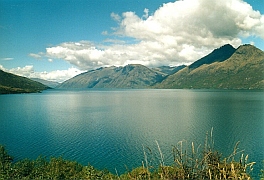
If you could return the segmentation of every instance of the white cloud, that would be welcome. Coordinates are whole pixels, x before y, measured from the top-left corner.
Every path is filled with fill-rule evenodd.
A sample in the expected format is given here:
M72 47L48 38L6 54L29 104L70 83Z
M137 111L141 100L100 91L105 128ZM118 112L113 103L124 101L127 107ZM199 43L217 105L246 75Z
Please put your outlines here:
M29 56L34 58L39 59L42 57L40 54L30 53Z
M11 58L7 57L9 58L1 58L1 60L5 61L9 61L14 59L15 58Z
M8 70L8 72L21 76L28 77L33 73L34 73L34 69L32 65L28 65L24 67L19 67L13 68Z
M149 9L145 8L144 11L145 15L144 13L143 18L145 18L145 19L149 17Z
M63 59L78 67L82 69L86 69L87 67L100 66L106 64L102 62L101 61L105 53L104 51L97 48L90 42L86 41L82 41L77 43L73 42L63 43L59 45L54 47L46 48L46 55L51 58Z
M66 70L59 70L48 72L36 72L30 75L30 78L38 78L46 80L58 82L62 82L71 78L83 72L78 69L74 68L70 68Z
M0 70L6 71L7 73L7 69L4 68L3 65L0 64Z
M85 72L75 68L69 68L66 70L58 70L47 72L46 71L42 72L35 72L34 69L33 65L29 65L22 67L18 67L10 69L7 69L0 65L0 69L1 69L6 72L29 78L38 78L51 81L58 82L62 82L71 78L83 72Z
M104 35L108 35L108 31L104 31L100 34Z
M121 17L117 14L113 12L112 12L110 16L111 16L112 19L118 22L121 20Z
M65 60L83 70L93 68L100 66L117 65L125 65L129 63L140 63L144 65L178 65L182 63L188 64L211 52L214 49L228 43L238 47L242 42L241 37L256 36L264 39L264 16L258 11L254 11L250 5L241 0L181 0L164 4L151 15L149 15L149 9L144 9L144 14L141 18L133 12L125 12L120 15L115 13L111 13L112 19L116 21L118 26L112 29L113 31L111 35L116 35L115 42L108 39L108 43L102 44L96 44L89 41L71 42L66 42L52 47L46 48L46 56L49 58ZM135 42L122 43L128 39L135 39ZM103 34L110 35L106 30ZM118 43L118 37L121 43Z
M239 38L240 34L248 33L248 35L257 35L262 37L264 33L260 33L260 28L264 32L262 19L264 17L258 12L253 10L249 4L239 0L223 0L219 1L215 0L207 1L209 0L183 0L165 4L154 13L153 16L149 16L146 20L141 19L133 12L127 12L123 13L121 22L117 32L123 35L128 36L142 40L149 40L161 42L164 37L170 36L175 42L174 44L179 46L187 44L198 48L202 46L211 47L221 46L223 42L230 43L236 46L241 42Z
M126 42L126 41L118 39L110 39L108 38L103 41L106 43L119 44L125 44Z

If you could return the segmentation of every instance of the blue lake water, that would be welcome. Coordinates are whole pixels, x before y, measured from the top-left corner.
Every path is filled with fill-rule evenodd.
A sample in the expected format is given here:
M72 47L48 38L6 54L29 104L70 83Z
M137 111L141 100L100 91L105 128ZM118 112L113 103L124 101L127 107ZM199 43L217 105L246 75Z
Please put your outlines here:
M49 90L42 93L32 94L0 95L0 144L5 145L9 153L17 160L25 158L36 159L39 155L48 156L62 156L67 159L75 160L85 165L89 163L99 169L107 168L115 174L116 170L120 174L131 168L141 166L144 156L143 146L148 147L153 151L152 161L159 163L159 156L156 141L157 141L164 156L165 165L172 164L172 146L183 140L190 146L192 141L197 146L204 143L206 132L210 132L213 126L213 135L216 149L222 153L223 157L231 154L236 143L240 140L239 150L244 150L244 154L249 154L249 161L256 161L254 175L258 175L264 158L264 93L260 91L236 91L180 90L107 90L67 91Z

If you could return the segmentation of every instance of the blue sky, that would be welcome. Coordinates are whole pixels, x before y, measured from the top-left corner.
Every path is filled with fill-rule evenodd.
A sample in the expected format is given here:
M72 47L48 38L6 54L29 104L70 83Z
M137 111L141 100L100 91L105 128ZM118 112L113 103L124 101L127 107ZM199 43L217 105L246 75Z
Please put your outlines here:
M245 43L251 43L264 51L263 37L264 23L264 0L224 0L220 2L216 0L211 1L201 0L184 0L180 2L167 0L0 0L0 68L13 73L29 77L38 77L49 80L63 81L83 71L103 66L115 65L119 66L131 63L138 63L149 66L189 64L228 42L236 47Z

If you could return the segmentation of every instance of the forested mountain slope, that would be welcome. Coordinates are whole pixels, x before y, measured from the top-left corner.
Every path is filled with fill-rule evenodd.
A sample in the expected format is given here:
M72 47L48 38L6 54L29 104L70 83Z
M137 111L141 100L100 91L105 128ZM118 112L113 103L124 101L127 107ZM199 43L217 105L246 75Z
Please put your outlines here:
M40 83L24 77L19 76L9 73L0 70L0 94L20 93L26 93L39 92L49 88L49 87L44 85Z

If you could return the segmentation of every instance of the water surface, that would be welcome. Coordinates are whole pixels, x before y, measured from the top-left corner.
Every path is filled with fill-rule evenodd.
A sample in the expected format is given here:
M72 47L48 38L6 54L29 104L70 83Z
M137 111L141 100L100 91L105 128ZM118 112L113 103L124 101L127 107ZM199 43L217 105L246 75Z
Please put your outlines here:
M151 148L154 154L153 161L160 162L156 142L157 140L165 157L165 164L170 165L173 159L171 152L172 146L183 140L190 144L194 142L196 146L204 143L206 133L213 127L213 134L216 148L226 156L231 154L237 141L241 141L239 148L249 155L249 160L258 162L255 168L255 175L259 173L264 155L264 144L263 139L264 131L264 93L259 91L229 91L185 90L100 90L78 91L61 91L52 90L37 94L0 95L0 144L5 145L9 153L17 160L25 158L36 159L39 155L50 156L58 156L63 155L64 158L75 160L85 165L89 163L100 169L106 168L115 173L115 168L119 174L126 171L126 166L130 169L141 165L144 160L143 146Z

